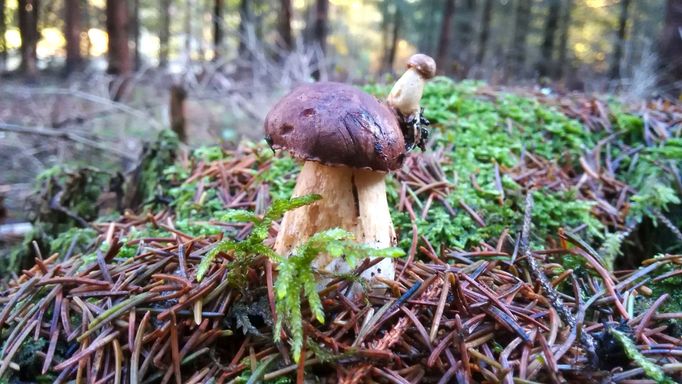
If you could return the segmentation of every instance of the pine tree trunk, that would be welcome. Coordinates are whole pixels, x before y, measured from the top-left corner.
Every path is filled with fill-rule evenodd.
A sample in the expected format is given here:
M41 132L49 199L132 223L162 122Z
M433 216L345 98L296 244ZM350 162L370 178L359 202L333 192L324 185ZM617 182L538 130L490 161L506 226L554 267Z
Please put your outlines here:
M221 56L223 48L223 0L214 0L213 5L212 22L213 20L213 60L218 60Z
M326 45L328 25L328 18L329 0L316 0L314 25L313 32L314 43L319 47L322 56L324 56L326 52ZM312 63L314 68L312 75L314 79L319 80L320 78L320 66L324 64L322 62L319 58Z
M141 22L139 14L140 0L133 0L132 5L132 24L133 28L132 33L132 37L134 44L134 69L139 70L141 66L141 51L140 47L141 31Z
M18 17L21 40L21 63L20 68L21 72L30 77L35 77L37 74L37 54L36 52L39 35L37 30L39 2L38 0L19 0L18 5Z
M66 42L66 59L64 71L67 76L76 71L80 67L82 60L80 52L81 34L81 10L80 6L81 0L65 0L65 13L64 17L65 23L65 29L64 33Z
M444 70L448 67L447 62L449 58L448 55L451 42L450 38L452 30L452 20L455 10L455 0L445 0L438 45L437 47L436 58L437 67L443 72L448 72Z
M160 0L160 18L159 41L159 67L164 68L168 65L169 55L170 26L170 6L171 0Z
M291 27L292 9L292 5L291 0L280 0L280 11L278 28L279 30L279 37L281 41L280 46L284 51L290 51L293 47L293 36Z
M0 72L5 70L7 65L7 46L5 36L6 29L5 16L6 5L5 4L5 0L0 0Z
M316 0L316 7L314 27L314 39L324 54L326 51L326 47L328 15L329 4L329 0Z
M620 65L622 58L625 43L627 36L627 24L629 17L629 9L631 2L630 0L621 0L620 5L619 24L611 63L609 71L609 78L613 80L620 78Z
M397 48L402 20L402 15L399 7L397 7L393 19L390 44L384 60L384 64L386 69L390 71L394 64L397 51Z
M457 42L456 46L460 48L457 52L457 58L462 66L462 74L466 74L473 63L473 54L472 49L474 17L476 13L476 6L477 2L474 0L466 0L463 7L457 11L460 16L459 19L456 38L457 38Z
M475 61L478 66L482 65L484 60L489 36L490 23L492 14L492 8L493 4L492 0L484 0L482 15L481 26L481 30L479 35L478 48Z
M248 46L247 42L248 36L248 30L249 26L252 22L252 17L251 8L248 0L241 0L240 5L239 14L240 12L240 21L238 29L239 33L239 48L238 46L239 57L243 60L248 60Z
M567 67L569 34L572 16L573 0L565 0L563 11L561 28L559 37L558 58L556 78L563 79Z
M671 92L676 99L682 92L682 31L682 4L682 0L667 0L666 5L664 24L660 45L660 52L662 75L662 88L667 92Z
M531 2L527 0L517 0L515 10L515 22L513 34L513 38L510 51L508 54L508 59L509 63L508 67L509 73L518 76L523 76L523 71L526 58L527 38L530 23L531 13Z
M537 66L538 73L540 77L554 77L554 69L555 63L553 59L554 55L555 37L558 25L560 13L560 0L549 0L549 7L547 16L544 27L544 35L541 47L541 56Z
M129 37L129 23L128 6L125 1L115 0L107 0L106 5L106 14L107 18L106 23L107 32L109 37L108 43L109 59L109 66L107 72L116 75L125 75L131 72L132 66L128 43Z

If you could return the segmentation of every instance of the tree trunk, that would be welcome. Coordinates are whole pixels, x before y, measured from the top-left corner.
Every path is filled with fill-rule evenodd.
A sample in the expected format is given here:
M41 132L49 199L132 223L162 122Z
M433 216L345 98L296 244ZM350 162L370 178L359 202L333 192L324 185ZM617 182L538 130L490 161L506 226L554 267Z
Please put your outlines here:
M386 71L391 71L393 67L395 60L402 21L402 16L401 12L400 7L396 7L395 14L394 12L393 19L392 28L390 40L390 44L387 51L385 53L384 63L384 67Z
M164 68L168 65L169 55L170 25L170 6L171 0L160 0L160 18L159 41L159 67Z
M444 70L448 67L446 63L448 60L448 54L451 42L450 39L452 27L452 20L455 9L455 0L445 0L438 45L436 55L436 62L440 72L448 72Z
M5 16L6 5L5 4L5 0L0 0L0 73L6 69L7 61L7 46L5 36L6 29Z
M561 28L559 38L558 57L557 70L556 77L561 80L564 76L567 64L567 58L569 34L571 23L573 0L566 0L564 4L563 14L561 18L562 20Z
M107 73L117 75L125 75L130 73L132 66L128 43L129 37L129 22L128 7L126 2L118 0L106 0L106 27L109 38L108 42L109 64Z
M281 12L279 16L279 22L278 27L279 31L280 45L281 48L286 51L290 51L293 47L293 36L291 27L292 9L292 5L291 0L280 0Z
M458 47L456 58L461 65L462 74L466 76L472 64L473 58L472 46L474 25L474 17L476 13L476 6L477 2L474 0L466 0L461 8L456 11L460 15L457 27L456 40L455 47Z
M326 54L326 43L328 28L328 18L329 0L316 0L316 7L314 27L314 40L319 46L322 52Z
M481 30L479 35L478 48L475 61L478 66L482 65L485 57L486 49L489 37L489 31L492 12L493 0L484 0L482 15L481 26Z
M240 12L240 21L238 29L239 35L239 43L238 52L241 59L248 59L249 56L247 40L248 40L248 33L249 26L252 22L252 15L249 0L241 0L240 5L239 14Z
M524 68L526 57L527 37L530 23L531 9L532 3L527 0L517 0L515 10L515 22L513 34L513 38L510 51L508 55L509 65L508 64L509 73L518 76L523 76L522 72Z
M191 61L192 53L192 37L193 35L192 16L194 5L194 0L185 0L185 31L184 52L188 60Z
M186 90L180 85L171 85L170 94L170 103L169 114L172 132L175 132L181 142L186 143L187 141L185 107L185 102L187 95Z
M39 38L37 27L38 23L38 18L39 0L19 0L18 5L18 17L21 40L21 63L20 68L21 72L30 77L37 76L37 55L36 51Z
M661 57L663 87L666 91L670 91L675 97L679 97L682 92L682 0L667 0L665 14L664 25L661 37L660 48L660 59Z
M320 49L321 56L324 56L326 52L326 44L328 28L328 18L329 0L316 0L314 25L313 32L314 41ZM312 75L314 79L319 80L320 78L320 66L323 65L323 61L318 59L313 63L314 69Z
M140 46L141 26L141 22L139 14L140 0L133 0L132 5L132 12L133 16L132 27L133 25L132 37L134 44L134 69L139 70L141 66L141 51Z
M560 0L549 0L549 7L547 16L544 27L544 35L541 47L541 56L537 66L538 73L540 77L553 77L555 64L554 59L555 36L559 20L561 7Z
M67 76L79 69L82 62L80 51L81 38L81 0L65 0L65 29L64 33L66 42L66 50L65 75Z
M621 63L625 42L627 35L627 24L629 17L629 9L631 2L630 0L621 0L620 4L621 8L620 7L619 24L612 59L609 71L609 78L613 80L620 78L620 61Z
M213 26L213 61L217 60L221 57L223 41L223 0L214 0L213 5L213 12L212 16Z

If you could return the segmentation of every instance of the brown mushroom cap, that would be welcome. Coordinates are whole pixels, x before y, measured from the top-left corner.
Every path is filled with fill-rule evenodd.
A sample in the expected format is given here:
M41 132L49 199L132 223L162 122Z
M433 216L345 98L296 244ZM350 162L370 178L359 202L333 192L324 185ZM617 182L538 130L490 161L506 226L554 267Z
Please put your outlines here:
M373 97L352 86L330 82L323 82L300 86L284 97L270 110L265 120L266 137L273 149L284 149L289 151L293 156L306 161L316 161L326 165L335 165L383 171L390 171L400 167L405 156L405 144L403 135L396 117L393 111Z
M408 60L407 64L407 68L413 68L417 70L421 76L425 79L429 79L435 76L436 70L436 64L433 58L429 56L424 54L419 53L411 56Z

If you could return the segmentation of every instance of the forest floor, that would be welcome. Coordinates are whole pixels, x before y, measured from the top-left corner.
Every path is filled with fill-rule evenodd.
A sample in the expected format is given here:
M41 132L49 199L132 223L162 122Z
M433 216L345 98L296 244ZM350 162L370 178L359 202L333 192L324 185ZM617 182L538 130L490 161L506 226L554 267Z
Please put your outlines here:
M289 200L300 166L284 153L275 154L262 142L244 142L235 148L201 147L187 153L167 131L146 148L136 170L124 176L96 168L54 168L40 175L32 201L36 218L32 235L4 263L5 272L24 271L7 279L0 303L0 378L11 381L84 379L88 382L238 382L323 380L349 382L466 382L673 382L682 380L682 246L680 197L682 193L682 106L663 100L627 104L578 94L561 96L521 89L502 91L471 82L456 83L440 77L428 84L422 104L433 131L425 152L412 152L401 169L388 177L388 195L399 243L395 251L398 275L385 293L367 291L352 298L346 292L367 265L361 249L342 233L325 232L286 261L269 251L283 212L311 201ZM342 253L358 262L353 274L334 277L318 295L308 261L318 253ZM366 86L366 90L382 97L389 90L383 86Z

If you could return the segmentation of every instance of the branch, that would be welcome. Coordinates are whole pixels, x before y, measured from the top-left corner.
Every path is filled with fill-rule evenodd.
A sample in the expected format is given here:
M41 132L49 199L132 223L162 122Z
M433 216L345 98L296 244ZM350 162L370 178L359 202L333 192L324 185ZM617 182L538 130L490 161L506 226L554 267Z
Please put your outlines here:
M115 148L109 145L92 140L78 135L72 132L58 130L42 127L27 127L19 125L7 123L0 123L0 131L4 131L22 134L37 135L51 137L75 142L103 151L111 153L130 160L136 160L137 156Z
M529 268L534 278L539 281L542 288L545 291L552 306L557 312L559 316L571 329L575 329L577 325L576 319L563 302L559 294L544 273L533 256L530 247L530 231L532 223L532 212L533 204L532 189L527 192L521 237L519 241L519 254L526 256L526 260ZM580 332L580 341L590 358L590 362L595 366L598 361L598 357L596 353L596 343L593 337L587 332Z

